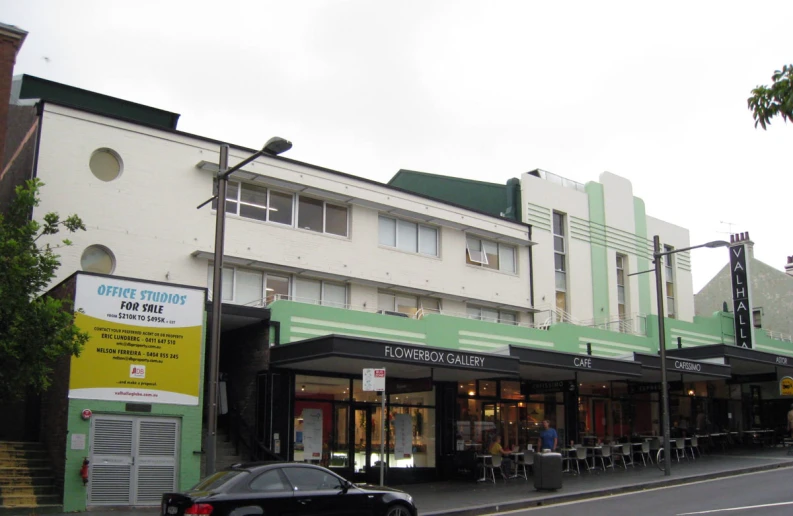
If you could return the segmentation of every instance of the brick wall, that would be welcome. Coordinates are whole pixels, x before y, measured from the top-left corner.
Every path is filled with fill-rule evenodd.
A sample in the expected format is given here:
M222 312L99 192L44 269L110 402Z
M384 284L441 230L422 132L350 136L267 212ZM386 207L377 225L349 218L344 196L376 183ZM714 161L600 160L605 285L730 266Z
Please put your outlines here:
M13 106L8 106L7 121L7 134L5 139L7 152L0 168L0 212L9 205L15 195L14 190L16 186L21 184L26 180L32 178L37 138L37 108L33 106ZM13 157L13 162L8 163Z
M0 27L0 164L4 164L5 162L3 149L5 145L7 130L6 122L8 115L8 110L13 72L17 54L24 40L26 33L17 29L6 26Z

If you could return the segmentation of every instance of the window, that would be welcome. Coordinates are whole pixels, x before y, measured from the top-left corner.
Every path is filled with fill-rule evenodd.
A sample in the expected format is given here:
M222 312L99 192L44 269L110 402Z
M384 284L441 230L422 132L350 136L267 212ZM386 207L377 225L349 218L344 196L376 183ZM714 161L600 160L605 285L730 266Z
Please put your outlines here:
M119 177L123 170L123 163L119 154L112 149L104 148L100 148L93 152L89 160L89 168L95 177L105 182L109 182Z
M107 274L112 274L115 268L116 264L115 256L111 250L104 246L95 244L87 247L83 252L80 259L81 267L83 271Z
M625 271L627 263L627 258L625 255L617 254L616 258L617 290L618 312L621 319L626 315L627 298L625 281L626 275Z
M348 233L348 211L347 207L331 204L321 200L300 196L298 206L298 227L312 231L333 234L346 237Z
M278 470L269 470L256 477L249 485L249 487L252 491L261 492L270 492L289 491L290 489L283 480Z
M438 256L438 232L437 228L380 215L379 220L379 244L385 246L392 247L403 251L431 256Z
M513 325L518 325L518 320L517 313L509 311L500 310L491 308L472 306L468 305L467 308L467 314L468 318L473 319L499 323Z
M311 279L298 278L295 283L295 300L305 303L317 304L342 308L346 307L347 303L347 292L346 285Z
M568 311L568 301L566 291L567 281L566 268L567 260L565 224L565 215L557 212L553 212L553 234L554 256L555 280L557 320L562 319L559 317Z
M343 485L342 480L334 475L322 470L308 467L285 467L282 470L296 491L324 491L343 490Z
M753 324L754 328L762 328L762 308L757 308L753 309Z
M378 310L382 311L399 312L407 314L412 317L421 309L425 312L440 313L440 300L428 297L420 297L388 292L378 292Z
M674 263L672 254L668 254L664 258L666 281L666 292L667 314L669 318L676 318L675 293L675 284ZM664 252L672 253L673 247L664 245Z
M263 186L229 180L227 184L226 201L226 212L246 218L291 226L295 225L294 214L295 198L293 194L275 191ZM297 204L298 215L295 226L312 231L348 237L348 207L329 203L322 200L299 196ZM217 202L213 201L213 208L217 209ZM217 190L217 181L214 186Z
M516 274L516 247L497 243L469 236L466 240L466 263L504 272Z
M229 302L234 304L250 306L263 306L277 299L289 297L289 278L285 276L280 276L257 270L232 267L224 267L222 277L222 297L224 302ZM209 289L213 289L213 277L214 273L213 264L208 265L208 281Z

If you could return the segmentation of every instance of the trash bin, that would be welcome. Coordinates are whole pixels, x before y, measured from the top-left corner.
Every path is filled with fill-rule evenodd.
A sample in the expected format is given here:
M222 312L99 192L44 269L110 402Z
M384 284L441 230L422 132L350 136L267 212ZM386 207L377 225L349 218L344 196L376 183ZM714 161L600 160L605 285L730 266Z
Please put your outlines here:
M560 453L537 453L534 458L534 486L536 490L554 490L561 489L562 485L562 457Z

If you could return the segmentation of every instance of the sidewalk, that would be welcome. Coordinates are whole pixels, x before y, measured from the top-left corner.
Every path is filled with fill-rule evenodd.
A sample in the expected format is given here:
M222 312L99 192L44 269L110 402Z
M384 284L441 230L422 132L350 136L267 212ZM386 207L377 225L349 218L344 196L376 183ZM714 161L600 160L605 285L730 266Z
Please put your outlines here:
M782 448L768 448L753 450L736 450L722 454L709 454L697 459L672 463L672 475L668 478L654 465L630 467L626 470L619 466L615 471L584 473L580 475L563 474L563 489L553 492L535 490L532 475L528 479L498 480L496 484L465 481L449 481L400 486L396 486L412 495L419 510L420 516L475 516L504 511L620 493L628 492L771 469L793 467L793 455L787 455L787 450ZM147 508L125 508L87 511L88 516L157 516L160 507ZM16 511L12 514L30 514L23 511Z
M412 495L421 516L473 516L612 494L641 490L757 471L793 466L793 456L787 455L787 450L781 447L755 450L736 450L731 452L707 455L692 461L672 462L671 476L667 477L654 465L630 467L626 471L620 466L615 471L583 473L579 475L563 474L563 488L554 492L535 491L533 477L529 475L529 480L515 479L507 481L497 480L496 484L458 481L402 486L401 488Z

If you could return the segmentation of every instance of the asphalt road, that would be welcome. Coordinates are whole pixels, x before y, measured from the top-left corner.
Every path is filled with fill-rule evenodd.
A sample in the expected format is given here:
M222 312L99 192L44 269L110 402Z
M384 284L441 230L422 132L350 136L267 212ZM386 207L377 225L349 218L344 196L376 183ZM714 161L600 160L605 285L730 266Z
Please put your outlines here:
M761 516L790 516L793 512L793 469L784 469L768 471L639 492L585 500L562 504L492 514L515 516L567 516L571 515L594 516Z

